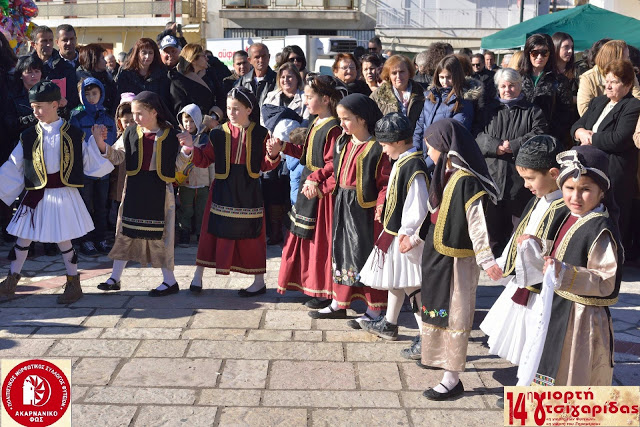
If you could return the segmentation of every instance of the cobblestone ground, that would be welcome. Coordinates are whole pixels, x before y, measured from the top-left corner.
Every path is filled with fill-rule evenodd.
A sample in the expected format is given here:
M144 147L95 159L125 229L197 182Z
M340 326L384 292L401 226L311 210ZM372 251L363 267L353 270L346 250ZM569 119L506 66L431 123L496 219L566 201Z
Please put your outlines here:
M133 265L124 271L122 291L104 296L95 286L109 277L110 263L107 257L91 258L80 256L84 297L73 305L60 306L54 301L64 282L64 268L60 257L37 256L25 262L24 278L14 299L0 300L0 358L71 358L73 366L72 417L74 426L237 425L260 426L318 426L361 425L365 426L502 425L502 412L494 405L504 385L515 385L515 367L487 353L486 338L476 327L501 290L483 278L478 291L478 306L466 371L460 376L467 391L462 399L446 402L431 402L422 397L422 390L437 383L441 372L421 369L398 354L418 332L409 311L402 312L399 342L386 342L360 331L349 329L344 320L315 320L308 317L301 293L290 292L283 296L274 291L280 260L279 247L269 247L267 283L270 291L258 298L240 299L235 292L252 281L240 275L218 276L211 270L205 271L205 290L197 297L188 291L197 247L176 248L176 276L182 288L179 294L163 298L150 298L145 294L161 281L160 271ZM619 302L612 310L616 336L615 384L640 385L640 270L627 270ZM11 246L0 244L0 279L7 275L8 263L4 257ZM360 304L350 314L365 310Z

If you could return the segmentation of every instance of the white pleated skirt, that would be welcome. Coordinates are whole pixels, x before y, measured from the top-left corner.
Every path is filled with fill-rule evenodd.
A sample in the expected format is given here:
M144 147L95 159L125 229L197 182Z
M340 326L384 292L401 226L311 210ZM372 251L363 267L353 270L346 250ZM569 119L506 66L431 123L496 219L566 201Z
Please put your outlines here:
M536 325L536 315L540 309L538 302L539 294L530 292L527 307L516 303L511 299L518 288L515 280L509 280L504 290L494 304L481 324L480 329L488 335L489 354L497 355L516 365L520 363L523 349L528 336Z
M421 260L424 243L421 243L405 254L402 254L399 249L399 239L395 237L386 254L383 254L374 247L360 273L360 281L364 284L372 288L379 289L402 289L412 287L421 287L422 283L422 271Z
M33 210L21 205L7 227L8 233L17 237L44 243L57 243L79 238L85 235L94 229L94 224L82 198L77 188L69 187L45 189L43 198Z

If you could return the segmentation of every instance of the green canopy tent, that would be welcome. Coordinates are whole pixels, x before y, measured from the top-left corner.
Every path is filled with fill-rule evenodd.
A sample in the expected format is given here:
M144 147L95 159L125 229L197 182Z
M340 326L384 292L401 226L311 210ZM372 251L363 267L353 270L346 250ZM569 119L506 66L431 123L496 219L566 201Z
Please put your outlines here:
M557 12L539 16L507 28L487 37L483 37L481 41L481 48L493 50L504 49L511 49L524 46L526 40L531 34L541 33L552 34L559 31L568 33L573 37L575 50L580 51L590 48L593 43L603 38L619 39L623 40L629 44L640 48L640 20L616 13L588 4Z

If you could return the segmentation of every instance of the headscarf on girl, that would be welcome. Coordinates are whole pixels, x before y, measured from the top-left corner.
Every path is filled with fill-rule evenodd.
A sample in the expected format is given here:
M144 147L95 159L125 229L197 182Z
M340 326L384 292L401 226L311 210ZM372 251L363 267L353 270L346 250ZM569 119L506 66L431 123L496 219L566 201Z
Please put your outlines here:
M488 171L486 162L475 140L469 131L459 122L453 119L447 118L436 121L427 128L424 133L424 138L427 144L442 153L435 166L429 193L428 208L431 213L435 212L441 202L446 179L447 160L450 159L454 168L461 169L476 176L494 204L497 203L498 190L496 185Z
M383 117L383 116L376 102L364 95L359 93L355 93L344 97L338 104L349 110L355 115L363 119L366 123L368 131L371 135L375 135L375 126L377 121Z

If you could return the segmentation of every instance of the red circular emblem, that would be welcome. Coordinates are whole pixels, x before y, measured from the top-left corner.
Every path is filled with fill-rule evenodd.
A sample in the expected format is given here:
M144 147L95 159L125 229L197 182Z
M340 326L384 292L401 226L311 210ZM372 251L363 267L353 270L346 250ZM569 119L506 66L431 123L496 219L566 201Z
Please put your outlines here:
M58 421L65 413L69 407L71 390L70 384L64 373L55 365L47 361L34 359L20 363L8 373L2 385L2 402L6 411L14 421L24 426L48 426Z

